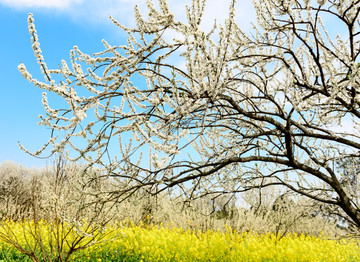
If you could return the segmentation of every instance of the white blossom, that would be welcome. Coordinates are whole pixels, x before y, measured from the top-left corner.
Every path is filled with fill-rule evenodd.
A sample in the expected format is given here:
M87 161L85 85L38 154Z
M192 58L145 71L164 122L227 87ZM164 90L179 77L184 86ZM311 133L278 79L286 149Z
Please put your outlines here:
M25 79L30 81L32 78L31 74L27 71L25 65L22 63L20 63L18 67L18 69L22 75Z
M183 185L195 177L196 190L209 191L208 184L218 187L220 191L237 191L235 181L242 181L240 188L258 188L259 183L279 184L334 205L352 204L345 192L339 194L341 175L334 166L345 150L357 156L360 149L359 119L360 113L358 50L359 42L355 36L360 35L358 4L355 0L333 1L309 1L271 0L253 1L257 15L257 23L250 34L245 33L237 23L235 5L230 5L227 21L207 31L200 29L205 7L205 0L194 0L186 10L186 21L178 21L165 0L160 0L158 7L151 1L147 1L149 15L145 16L135 7L136 28L129 28L110 18L127 36L127 41L117 46L102 39L104 48L95 54L85 54L77 45L71 50L69 63L63 60L58 68L49 70L42 55L33 17L29 15L28 22L34 54L45 78L43 82L33 78L22 63L17 67L21 74L35 86L44 90L42 101L46 114L40 117L41 124L64 136L48 142L54 152L70 150L69 158L75 161L81 159L106 167L108 171L124 174L133 183L142 183L153 186L165 176L170 185ZM331 192L301 187L305 174L327 184ZM327 32L327 20L321 18L332 19L351 29L336 37ZM62 108L52 108L47 98L50 93L56 94L66 105ZM334 128L351 116L354 129L344 132ZM354 212L352 217L360 217L355 206L348 207L347 213ZM343 202L334 202L331 197L338 194ZM87 145L81 147L76 143L81 140ZM115 143L119 150L113 150L110 143ZM141 156L147 153L149 157L146 162ZM168 39L167 34L176 35L175 39ZM39 156L46 147L34 153Z

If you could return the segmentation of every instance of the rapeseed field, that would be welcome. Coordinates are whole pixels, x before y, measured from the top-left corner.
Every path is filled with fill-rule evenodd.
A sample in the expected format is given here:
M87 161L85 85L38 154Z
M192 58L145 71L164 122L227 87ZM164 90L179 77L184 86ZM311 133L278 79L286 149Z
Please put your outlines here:
M23 251L39 252L38 257L42 257L44 261L61 261L57 256L56 250L61 245L62 251L66 253L71 247L75 250L69 257L69 261L168 261L307 261L311 262L322 261L360 261L360 252L359 241L346 239L340 240L330 239L325 236L306 236L302 234L259 234L248 232L237 232L229 227L224 231L217 231L209 230L205 232L198 230L187 230L170 225L145 225L141 223L137 225L131 222L113 224L101 229L93 230L91 234L85 234L85 223L77 228L67 228L65 223L62 227L57 227L62 238L56 238L49 230L53 227L43 221L39 222L36 228L31 220L26 223L7 221L7 225L1 228L0 233L9 235L20 244L17 249L12 245L1 240L0 243L1 257L0 261L32 261ZM11 234L4 232L6 228L11 229ZM44 250L38 247L46 245L45 257ZM23 252L18 251L22 248Z

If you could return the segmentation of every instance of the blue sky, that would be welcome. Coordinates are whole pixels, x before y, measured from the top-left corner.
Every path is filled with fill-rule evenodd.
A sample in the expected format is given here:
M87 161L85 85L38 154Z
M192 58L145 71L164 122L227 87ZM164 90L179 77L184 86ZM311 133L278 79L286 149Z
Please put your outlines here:
M43 166L51 163L51 159L40 160L28 155L19 149L18 141L31 151L36 151L48 140L50 132L45 127L37 125L39 115L44 113L41 101L41 95L43 91L33 86L21 76L17 69L20 62L24 63L31 74L39 80L44 80L33 53L30 37L27 26L27 17L29 12L33 13L43 55L49 68L55 68L62 59L68 60L70 51L76 44L83 52L91 53L104 49L101 42L102 38L114 45L123 45L126 36L106 17L110 14L124 25L130 26L134 24L132 8L136 3L145 11L145 0L23 0L0 0L0 33L2 41L0 43L0 72L1 82L0 87L1 91L0 114L0 163L9 160L31 167L36 166ZM228 9L228 0L222 0L220 6L218 0L208 0L207 9L204 25L210 27L214 17L220 20L225 17ZM250 0L238 0L238 19L245 27L249 27L249 21L254 20L254 12ZM168 5L178 18L184 18L184 5L192 2L188 0L180 1L170 0ZM51 104L56 107L56 100Z

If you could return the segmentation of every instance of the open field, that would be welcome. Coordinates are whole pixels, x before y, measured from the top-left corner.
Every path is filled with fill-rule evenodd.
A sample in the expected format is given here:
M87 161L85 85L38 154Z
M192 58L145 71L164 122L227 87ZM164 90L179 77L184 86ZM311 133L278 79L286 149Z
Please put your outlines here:
M312 261L360 261L360 251L359 242L346 240L330 240L323 236L319 237L291 234L281 237L271 234L261 235L253 233L236 233L229 228L224 232L210 230L206 232L187 230L170 226L166 227L160 226L147 226L143 225L135 226L132 222L110 226L98 235L104 238L100 239L96 237L91 246L75 253L70 257L70 261ZM36 250L38 259L42 257L42 261L56 261L57 256L55 239L50 239L49 227L43 224L39 227L42 243L36 243L35 239L31 234L34 223L22 224L17 222L10 225L14 230L18 243L29 252ZM32 261L10 245L1 242L1 260L6 261ZM72 243L77 234L73 231L62 244L64 253L70 248L66 243ZM45 252L41 253L35 245L46 245ZM86 242L99 232L95 232L81 240ZM79 247L83 244L79 243Z
M123 201L102 204L98 199L99 194L118 186L110 181L100 180L81 191L83 179L88 180L88 176L98 175L95 171L85 174L80 165L57 165L41 169L30 169L7 162L0 165L0 261L187 261L360 261L360 247L356 232L322 210L312 202L305 199L290 197L285 199L283 192L271 190L262 192L267 194L260 204L257 199L257 195L252 193L243 196L242 201L247 203L247 208L225 198L216 198L215 202L210 199L203 198L184 205L183 201L168 194L152 196L140 191Z

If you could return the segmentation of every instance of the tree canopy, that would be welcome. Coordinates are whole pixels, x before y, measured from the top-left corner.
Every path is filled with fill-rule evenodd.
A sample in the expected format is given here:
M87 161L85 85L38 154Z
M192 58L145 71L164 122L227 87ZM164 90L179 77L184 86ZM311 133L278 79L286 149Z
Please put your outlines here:
M165 0L158 0L158 7L151 1L147 1L149 15L145 16L135 7L136 28L128 28L110 17L114 24L127 34L127 42L120 46L112 45L103 40L104 50L92 55L83 53L76 45L71 52L71 64L63 60L57 69L48 69L41 52L32 14L27 18L36 58L45 77L43 82L33 78L22 63L18 67L23 76L36 86L61 97L68 105L63 108L52 108L44 92L42 101L47 115L41 117L40 123L52 129L50 141L32 155L40 156L49 145L53 152L69 151L68 158L104 166L109 176L125 185L115 192L109 192L108 199L115 199L129 195L143 187L154 193L171 188L179 188L189 199L210 194L229 194L271 186L280 186L333 207L353 224L360 227L360 208L357 203L358 192L342 182L348 174L338 167L339 161L349 158L359 158L360 143L359 124L360 114L359 79L360 25L359 20L360 0L270 0L254 1L258 21L250 33L246 33L236 21L235 0L230 4L228 17L223 24L215 24L210 31L201 30L201 23L205 8L206 0L192 0L192 6L186 7L187 21L178 21ZM341 32L327 32L335 24L340 28ZM346 129L341 126L352 126Z

